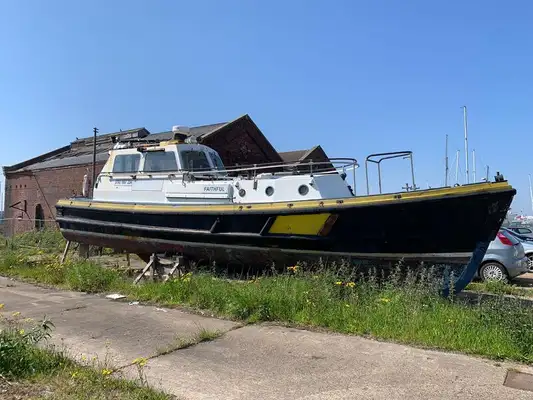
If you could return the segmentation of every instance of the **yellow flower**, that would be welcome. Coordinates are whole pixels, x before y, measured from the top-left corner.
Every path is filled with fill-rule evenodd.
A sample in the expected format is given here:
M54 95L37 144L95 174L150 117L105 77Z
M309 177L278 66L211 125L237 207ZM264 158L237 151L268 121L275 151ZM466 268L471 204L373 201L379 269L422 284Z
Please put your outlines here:
M343 284L343 282L341 281L337 281L336 280L335 285L339 285L339 286Z
M72 373L71 376L72 378L76 378L78 375L78 371L76 371Z
M345 285L351 288L353 288L355 285L355 283L353 282L349 282Z
M103 374L101 375L107 376L111 374L112 372L112 370L108 369L104 369L106 368L102 369L101 373Z
M3 309L5 305L2 303L0 303L0 309Z
M24 335L25 334L25 330L24 329L20 329L19 332L20 335Z
M33 321L33 319L31 318L26 318L25 317L24 322L28 323Z
M132 363L141 366L141 367L146 365L148 359L141 357L134 359Z
M20 315L21 313L17 311L18 312L13 312L12 315L14 317L16 317Z
M82 355L81 358L82 361L87 361L87 356L86 355Z
M379 300L384 303L386 303L390 302L390 299L388 298L380 298Z
M185 277L184 279L183 277L183 282L190 282L191 278L190 280L190 277Z
M299 265L293 265L295 266L288 267L287 270L293 272L297 272L299 267L297 266Z
M350 306L350 304L345 304L345 307L349 308Z

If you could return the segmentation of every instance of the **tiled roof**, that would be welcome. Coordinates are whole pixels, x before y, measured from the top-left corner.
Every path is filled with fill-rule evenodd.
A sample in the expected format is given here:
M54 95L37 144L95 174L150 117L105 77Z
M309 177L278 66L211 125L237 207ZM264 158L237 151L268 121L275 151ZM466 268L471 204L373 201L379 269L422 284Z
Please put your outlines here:
M92 163L93 159L93 136L74 140L70 145L65 147L13 166L9 167L4 167L4 172L19 172L88 164ZM96 147L96 160L98 163L107 161L109 155L109 151L114 147L113 137L122 139L141 138L148 137L157 140L165 140L173 138L173 133L170 131L152 134L144 128L137 128L124 131L110 133L97 136ZM200 138L213 132L227 124L225 123L218 123L216 124L205 125L190 128L190 134L196 138Z

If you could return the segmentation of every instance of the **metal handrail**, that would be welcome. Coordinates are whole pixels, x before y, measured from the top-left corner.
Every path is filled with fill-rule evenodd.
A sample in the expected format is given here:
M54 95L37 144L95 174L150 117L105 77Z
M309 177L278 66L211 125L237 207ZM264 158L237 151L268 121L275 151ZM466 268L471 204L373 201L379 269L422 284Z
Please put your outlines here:
M400 151L396 152L380 153L371 154L366 158L365 163L366 182L367 190L367 195L370 195L368 172L368 162L372 163L377 164L378 168L378 173L379 193L382 194L381 169L381 162L389 159L400 158L409 158L410 160L412 181L412 189L415 190L417 189L415 182L414 168L413 161L413 155L412 151ZM379 159L372 159L377 157ZM409 190L408 186L406 190Z
M102 172L99 176L111 176L116 174L133 176L140 175L164 174L168 175L181 174L184 176L198 177L207 176L211 179L224 179L231 174L247 172L250 175L256 178L259 171L266 171L278 169L283 169L280 171L273 171L273 174L284 175L288 174L299 175L307 174L314 175L321 175L337 173L340 168L344 171L354 169L353 184L353 191L355 196L356 186L355 170L360 166L355 158L331 158L327 161L318 161L309 160L305 162L279 162L238 166L222 170L214 169L206 169L191 171L186 170L152 171L143 171L118 173L116 172ZM309 169L307 171L299 171L297 167ZM288 168L297 168L290 171L282 171Z

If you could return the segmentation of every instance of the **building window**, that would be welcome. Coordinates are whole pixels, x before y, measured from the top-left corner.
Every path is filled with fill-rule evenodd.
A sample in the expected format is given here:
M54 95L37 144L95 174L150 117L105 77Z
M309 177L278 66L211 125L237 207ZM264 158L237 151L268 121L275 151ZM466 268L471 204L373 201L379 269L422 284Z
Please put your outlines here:
M44 228L44 214L42 206L38 203L35 208L35 229L40 230Z
M177 163L176 158L174 152L164 152L149 152L145 153L144 172L154 172L173 171L177 171Z
M128 154L124 155L119 155L115 156L113 168L112 173L127 173L138 172L140 160L140 154Z
M180 152L182 163L182 169L189 171L207 171L212 169L210 165L207 157L204 151L190 150L184 150Z

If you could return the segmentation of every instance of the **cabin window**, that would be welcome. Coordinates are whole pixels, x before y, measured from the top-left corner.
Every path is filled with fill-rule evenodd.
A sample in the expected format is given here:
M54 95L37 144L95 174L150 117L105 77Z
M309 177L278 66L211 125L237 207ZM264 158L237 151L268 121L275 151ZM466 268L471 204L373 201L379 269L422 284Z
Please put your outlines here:
M137 172L139 168L140 158L140 154L127 154L123 155L116 155L115 158L112 173L126 173Z
M180 151L182 162L182 169L189 171L207 171L212 169L205 152L204 151L190 150L184 150Z
M212 163L218 171L219 170L225 170L225 166L224 165L218 154L213 152L209 152L210 155Z
M174 152L169 151L169 152L158 151L156 152L149 152L145 153L144 172L153 172L174 171L178 170L176 158Z

